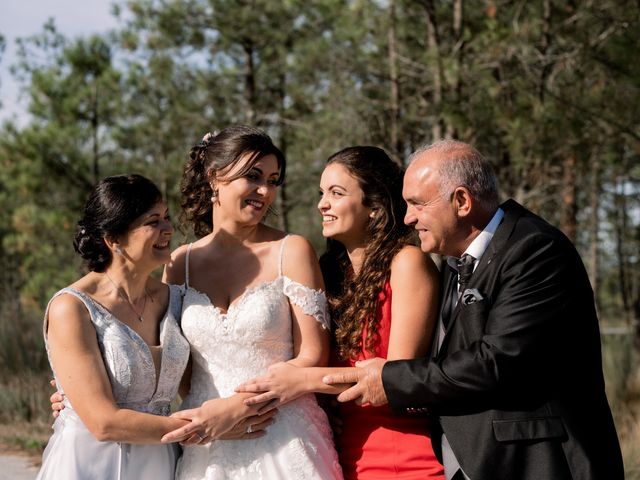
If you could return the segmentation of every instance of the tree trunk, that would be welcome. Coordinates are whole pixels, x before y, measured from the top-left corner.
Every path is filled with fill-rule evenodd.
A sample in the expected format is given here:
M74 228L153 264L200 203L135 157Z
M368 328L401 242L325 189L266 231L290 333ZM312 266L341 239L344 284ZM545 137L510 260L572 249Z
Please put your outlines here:
M389 65L390 87L390 142L392 150L391 155L398 163L401 163L402 148L399 136L399 122L400 118L399 105L399 95L397 65L396 23L396 9L395 0L390 0L389 11L388 47Z
M632 311L628 270L628 262L624 244L627 231L627 206L624 187L627 180L625 175L618 175L614 202L614 206L616 214L614 224L616 252L618 259L618 274L620 285L620 291L624 317L626 324L631 327L633 318Z
M599 215L601 188L601 166L599 156L599 152L596 150L592 156L591 169L590 196L590 211L591 213L589 225L589 256L588 267L590 279L595 299L597 309L600 305L599 262L599 229L600 219Z
M278 228L285 232L289 232L289 221L288 217L289 209L288 205L287 188L286 182L279 186L278 203L278 210L279 212L277 220ZM279 90L280 88L281 103L280 120L280 149L285 157L286 158L288 146L288 140L286 132L286 127L283 121L284 117L285 83L285 75L284 71L281 76Z
M544 102L544 97L547 80L552 69L552 63L546 58L551 42L551 0L543 0L543 12L542 35L540 50L541 55L543 59L543 64L538 87L538 95L541 102Z
M637 353L640 354L640 291L636 297L635 308L635 323L633 343L634 348Z
M285 119L286 119L287 73L286 54L282 54L279 59L278 66L279 70L277 94L278 94L278 109L279 129L280 135L279 142L279 146L285 158L287 157L288 141L288 128ZM279 213L278 218L278 227L285 232L289 232L289 209L287 193L287 186L285 182L279 187L278 202L277 200ZM284 52L291 52L293 49L293 37L289 35L286 40L284 47Z
M255 78L254 55L254 50L253 45L249 43L245 43L243 46L245 54L245 83L244 87L245 93L245 99L246 107L245 120L247 124L251 125L255 123L256 112L255 103L256 95Z
M94 185L100 180L99 153L99 140L98 136L99 120L98 91L97 81L95 84L94 93L92 100L92 110L91 117L93 148L93 169Z
M440 52L440 42L438 32L437 20L435 14L435 6L433 0L423 0L422 3L426 11L427 23L427 39L429 58L433 61L433 65L431 69L433 73L432 84L432 95L431 97L433 109L435 116L432 128L432 140L437 140L442 138L443 134L443 124L441 114L443 91L443 83L442 62Z
M576 216L577 212L576 195L576 166L577 162L575 154L570 154L565 159L563 167L562 205L562 220L561 229L570 240L575 243L577 235L577 223Z
M463 0L455 0L454 4L453 25L454 40L455 40L453 55L455 60L455 73L453 77L453 85L452 85L454 97L453 104L457 106L461 105L462 91L462 83L461 76L463 65L465 43L463 33ZM446 132L445 136L450 139L458 137L458 130L450 121L446 123Z

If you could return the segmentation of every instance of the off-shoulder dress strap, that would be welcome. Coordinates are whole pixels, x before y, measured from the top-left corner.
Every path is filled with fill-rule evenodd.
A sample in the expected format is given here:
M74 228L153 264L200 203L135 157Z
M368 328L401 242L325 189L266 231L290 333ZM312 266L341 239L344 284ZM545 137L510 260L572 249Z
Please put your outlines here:
M192 249L193 243L190 243L188 246L185 258L185 287L189 289L189 264L190 254Z
M279 254L278 265L278 275L279 277L283 275L283 259L285 242L289 236L289 234L287 234L281 241Z

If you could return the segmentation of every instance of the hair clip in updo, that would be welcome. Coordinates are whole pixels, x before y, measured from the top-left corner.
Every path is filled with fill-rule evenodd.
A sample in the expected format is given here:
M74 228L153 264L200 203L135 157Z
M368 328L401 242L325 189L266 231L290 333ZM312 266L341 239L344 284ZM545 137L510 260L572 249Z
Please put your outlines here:
M201 142L203 145L208 146L211 142L211 140L214 136L215 135L210 132L207 132L203 137Z
M213 138L217 136L219 132L215 129L212 134L212 132L207 132L203 137L201 141L201 145L208 146L210 145L213 139Z

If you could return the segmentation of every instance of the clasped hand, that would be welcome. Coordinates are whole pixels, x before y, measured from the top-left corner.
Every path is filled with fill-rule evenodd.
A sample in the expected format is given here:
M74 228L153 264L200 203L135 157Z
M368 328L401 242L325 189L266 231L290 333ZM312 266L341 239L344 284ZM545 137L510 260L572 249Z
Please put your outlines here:
M380 406L388 403L382 380L382 370L387 360L385 358L375 358L356 362L356 368L348 369L342 372L328 375L322 378L324 383L330 385L355 383L356 384L341 393L337 397L338 401L342 402L346 402L354 400L357 405L365 405Z
M264 376L258 377L243 383L235 388L235 392L252 393L258 394L244 400L244 404L248 406L253 406L262 404L258 411L259 414L269 410L271 408L282 405L295 399L305 393L304 385L306 379L304 369L285 362L280 362L270 366Z
M236 387L235 392L244 392L255 393L256 395L243 401L247 405L255 405L263 402L268 407L285 404L310 390L307 385L306 369L282 362L270 366L266 375L247 381ZM324 376L321 381L328 385L354 384L337 396L338 401L345 402L353 400L360 405L369 404L375 406L386 404L387 399L382 382L381 373L386 360L381 358L375 358L355 363L357 368L340 368L340 373L334 373ZM264 406L259 412L264 411Z
M234 440L239 439L253 439L264 435L266 428L274 422L273 418L277 412L273 404L258 404L243 415L233 414L232 398L221 398L207 401L197 408L176 412L171 416L189 421L186 425L164 435L161 441L165 443L180 442L185 445L205 444L214 439ZM64 407L64 395L57 391L51 395L50 400L54 418L57 418ZM51 385L55 387L55 381L50 381Z
M237 413L240 409L232 403L241 402L233 397L206 400L200 407L175 412L170 416L189 421L186 425L164 435L161 441L165 443L179 442L184 445L205 444L215 439L231 440L236 439L252 439L264 435L264 429L273 422L273 416L278 412L274 408L270 408L261 414L257 413L259 406L242 413Z

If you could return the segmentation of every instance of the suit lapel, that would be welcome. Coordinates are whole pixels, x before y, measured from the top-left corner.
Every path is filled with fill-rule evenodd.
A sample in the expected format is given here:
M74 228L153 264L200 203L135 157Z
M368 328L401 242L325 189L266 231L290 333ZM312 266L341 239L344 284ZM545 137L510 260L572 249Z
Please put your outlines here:
M476 285L486 274L489 270L489 266L493 261L498 253L502 251L510 237L517 222L526 210L513 200L509 199L499 207L506 213L481 259L471 279L470 285Z
M443 327L443 311L446 306L447 298L455 278L447 262L447 257L442 257L441 274L441 285L442 287L440 297L440 305L438 322L432 339L431 354L432 357L437 357L440 349L440 331Z
M484 280L492 270L495 257L503 250L513 231L517 222L527 210L516 202L510 199L503 203L500 207L506 214L496 231L473 274L466 288L477 288L481 293L485 294L483 286ZM451 332L460 311L460 302L457 303L451 314L449 325L443 341L438 350L438 354L445 348L449 337L449 332ZM448 275L448 281L452 281L452 275Z

